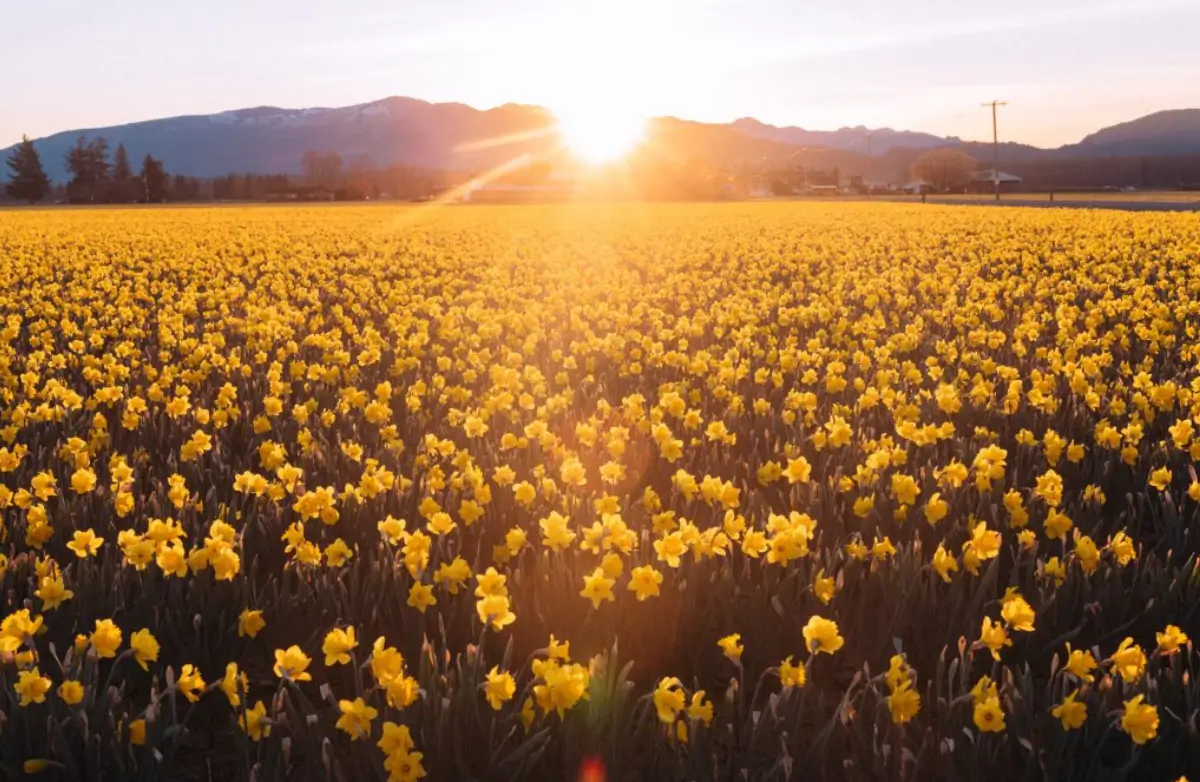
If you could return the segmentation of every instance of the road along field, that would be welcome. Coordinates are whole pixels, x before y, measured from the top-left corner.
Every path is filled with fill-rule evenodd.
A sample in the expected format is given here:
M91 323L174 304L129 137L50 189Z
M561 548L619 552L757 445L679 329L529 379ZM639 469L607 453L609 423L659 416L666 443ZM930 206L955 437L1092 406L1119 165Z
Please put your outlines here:
M324 207L0 212L0 588L0 776L63 779L613 779L786 779L804 769L821 779L1173 779L1200 766L1195 637L1199 633L1200 435L1200 221L1188 215L861 204L772 204L454 208Z

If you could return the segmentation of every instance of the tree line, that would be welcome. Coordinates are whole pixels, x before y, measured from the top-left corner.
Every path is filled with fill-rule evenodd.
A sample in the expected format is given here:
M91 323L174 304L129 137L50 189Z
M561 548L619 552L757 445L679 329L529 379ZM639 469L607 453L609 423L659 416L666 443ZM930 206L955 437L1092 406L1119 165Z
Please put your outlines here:
M90 138L80 136L65 155L65 166L70 178L64 186L56 187L47 176L36 146L25 136L6 160L9 176L5 191L10 198L35 203L50 197L74 203L160 203L169 200L181 200L199 193L199 181L180 175L171 178L162 161L147 153L142 159L140 169L135 173L124 144L119 144L110 157L109 142L102 136Z
M135 173L123 143L110 152L109 141L102 136L88 138L81 136L65 155L64 163L69 176L68 182L56 184L47 176L35 144L26 136L7 158L8 180L4 190L10 199L34 203L48 199L58 202L94 204L111 203L153 203L185 201L294 200L373 200L381 198L408 200L419 199L458 181L454 174L395 164L378 169L367 159L352 158L347 165L337 152L308 150L299 162L304 173L299 177L282 174L233 173L209 179L167 174L164 162L148 154L143 157L140 170Z

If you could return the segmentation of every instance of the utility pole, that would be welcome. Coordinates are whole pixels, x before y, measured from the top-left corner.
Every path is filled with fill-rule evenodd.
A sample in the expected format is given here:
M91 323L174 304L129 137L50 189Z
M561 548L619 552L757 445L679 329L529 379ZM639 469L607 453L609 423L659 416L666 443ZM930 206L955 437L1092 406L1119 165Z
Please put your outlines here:
M867 171L869 176L871 172L871 166L870 162L872 157L872 131L868 131L866 135L866 146L868 161ZM870 181L864 178L864 184L866 188L868 197L870 197L872 188Z
M991 106L993 127L993 149L994 153L993 170L994 194L995 200L1000 201L1000 181L998 163L999 155L997 121L997 107L1007 105L1007 102L994 100L980 105L986 107Z

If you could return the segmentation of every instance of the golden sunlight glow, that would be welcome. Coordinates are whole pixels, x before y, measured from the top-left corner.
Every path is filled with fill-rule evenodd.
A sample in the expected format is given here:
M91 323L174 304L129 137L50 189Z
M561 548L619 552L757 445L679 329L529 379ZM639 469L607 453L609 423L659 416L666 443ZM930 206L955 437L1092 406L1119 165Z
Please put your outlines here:
M631 152L644 137L646 126L645 118L632 116L610 105L599 104L578 107L570 110L556 110L557 126L563 142L570 151L585 162L596 164L610 163Z

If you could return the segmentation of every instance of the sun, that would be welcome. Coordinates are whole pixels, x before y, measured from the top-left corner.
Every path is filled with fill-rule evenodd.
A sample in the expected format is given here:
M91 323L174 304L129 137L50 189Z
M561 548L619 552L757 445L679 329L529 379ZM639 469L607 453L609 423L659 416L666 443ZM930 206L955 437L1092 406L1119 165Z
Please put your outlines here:
M604 106L588 106L567 110L556 110L557 127L564 145L575 155L587 163L602 164L614 162L631 152L644 138L646 129L645 119Z

